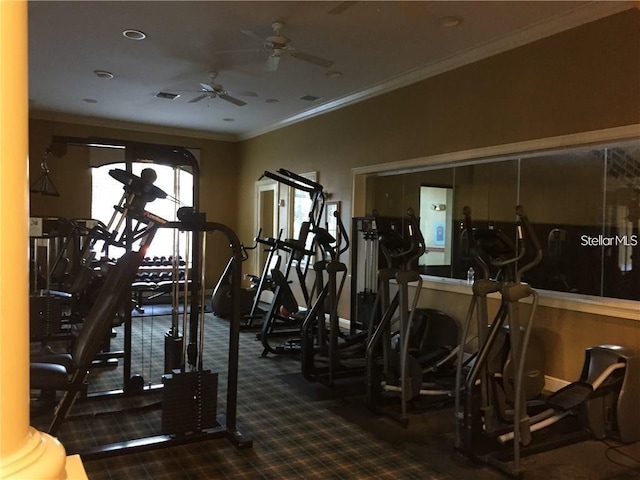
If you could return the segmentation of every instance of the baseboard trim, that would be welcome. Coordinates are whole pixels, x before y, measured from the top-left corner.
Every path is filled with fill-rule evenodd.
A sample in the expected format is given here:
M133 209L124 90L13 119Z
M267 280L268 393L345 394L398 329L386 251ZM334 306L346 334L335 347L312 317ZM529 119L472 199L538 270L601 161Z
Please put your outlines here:
M571 382L558 378L547 375L545 375L545 383L544 387L546 391L551 392L555 392L566 386L570 384ZM342 330L348 331L350 327L350 321L347 319L339 318L339 325Z
M568 385L572 383L565 380L550 376L545 375L545 390L551 392L555 392Z

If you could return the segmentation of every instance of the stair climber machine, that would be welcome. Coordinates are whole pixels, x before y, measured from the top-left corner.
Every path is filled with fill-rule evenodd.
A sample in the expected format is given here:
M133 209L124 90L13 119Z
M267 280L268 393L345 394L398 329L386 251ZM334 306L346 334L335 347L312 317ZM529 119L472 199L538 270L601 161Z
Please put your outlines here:
M523 282L524 275L542 261L542 249L522 206L516 206L516 243L499 230L471 228L471 209L464 208L465 228L470 252L483 274L473 284L473 293L458 351L455 393L456 448L474 461L489 464L514 477L521 477L523 473L521 462L522 457L590 438L614 437L623 442L634 442L640 439L640 390L637 383L640 368L636 352L620 346L604 345L587 348L580 379L549 395L543 393L544 380L539 355L532 351L532 331L539 294L529 285ZM471 337L474 314L476 319L478 349L468 369L463 368L464 347ZM490 324L486 297L491 294L500 294L501 304ZM530 313L524 321L519 314L520 301L531 299ZM490 272L497 267L499 273L496 279L490 279ZM526 250L533 247L533 255Z
M317 239L327 234L325 229L320 226L325 202L325 196L322 185L285 169L280 169L274 173L265 171L261 178L269 178L297 190L308 193L310 198L310 207L306 221L302 222L298 238L282 239L282 231L277 238L265 237L255 239L258 243L266 246L269 252L265 265L271 278L272 299L261 321L261 330L255 337L265 346L261 356L272 354L297 354L300 350L300 327L311 304L311 295L307 287L307 273L318 248ZM304 300L304 307L300 307L290 286L289 277L293 269L296 273L297 281ZM259 303L265 286L259 285L249 319L258 318Z
M433 309L417 307L422 286L422 279L418 272L409 268L425 251L425 242L419 228L419 222L410 208L407 215L403 233L393 230L379 233L379 246L389 266L378 271L378 290L372 309L372 319L365 354L366 376L366 399L369 406L377 413L385 414L407 426L409 421L409 413L451 403L453 396L454 363L458 346L459 326L455 320L443 312ZM391 298L392 284L394 280L397 285L395 294Z
M313 238L310 234L311 222L302 222L298 238L282 239L282 229L277 238L269 237L257 237L256 242L261 245L266 246L268 253L260 280L259 280L252 307L245 324L245 328L259 328L266 333L270 334L284 326L289 330L294 329L298 332L302 318L294 315L298 312L297 301L292 291L286 293L291 296L296 305L289 308L281 308L283 290L289 288L291 271L294 270L306 305L310 304L306 280L309 265L314 254L313 247L313 240L311 247L307 247L308 239ZM268 288L272 293L272 297L266 309L262 309L259 303L263 301L263 294ZM257 340L262 340L262 332L256 335ZM287 287L282 286L283 281Z
M324 318L331 311L330 304L335 304L335 323L338 325L337 306L346 276L346 267L338 261L339 256L347 250L349 243L347 233L338 216L337 223L339 231L338 240L328 233L327 228L315 227L313 232L313 246L319 250L322 260L314 262L315 282L310 293L306 296L308 303L306 308L300 307L289 285L286 274L277 269L272 270L272 276L275 288L273 299L268 309L263 326L258 338L262 341L264 348L262 356L272 353L277 354L297 354L301 352L301 333L305 323L312 324L311 318ZM342 272L342 278L339 286L323 282L325 271L335 283L336 274ZM281 343L273 344L273 339L277 339ZM321 328L325 330L324 323Z
M264 299L263 292L269 292L273 293L275 286L272 275L273 269L281 269L282 257L282 252L277 246L273 238L269 237L261 237L262 228L255 238L256 249L260 245L267 245L267 256L260 276L248 275L253 293L252 302L249 310L245 317L245 321L243 327L247 329L256 328L260 326L266 312L263 306ZM282 230L281 229L277 240L281 240Z

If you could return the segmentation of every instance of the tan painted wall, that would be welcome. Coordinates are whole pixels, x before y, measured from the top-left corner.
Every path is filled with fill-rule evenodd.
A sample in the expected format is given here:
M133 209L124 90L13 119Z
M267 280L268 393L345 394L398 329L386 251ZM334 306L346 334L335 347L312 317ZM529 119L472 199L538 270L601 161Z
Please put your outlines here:
M332 200L341 200L345 224L351 216L352 168L535 139L539 139L640 123L640 10L633 9L431 78L375 98L236 144L113 129L40 121L31 121L30 155L32 179L39 174L39 161L52 135L83 136L91 135L202 148L201 206L211 220L226 223L237 230L240 239L248 243L255 236L253 215L255 182L265 170L284 168L297 172L319 171L319 181L332 196ZM561 310L541 309L540 325L549 341L549 375L569 379L575 378L586 345L608 341L638 345L638 323ZM57 185L63 195L60 200L43 202L32 197L33 214L87 216L89 193L86 159L74 158L68 168L63 159L52 159L50 165ZM435 296L442 309L464 310L469 297L448 294ZM349 317L348 303L343 301L340 315ZM220 269L223 261L216 261L216 267L209 265L210 270ZM226 247L217 245L211 249L223 251ZM348 287L343 298L349 299Z
M445 153L640 123L640 43L638 27L640 11L633 9L437 76L389 93L243 142L241 146L241 184L238 192L252 191L254 183L265 169L287 168L297 172L319 170L319 180L335 199L341 199L345 213L351 208L351 168L423 157ZM245 237L253 229L252 218L241 218L240 228ZM240 200L241 210L252 208L253 196L244 196Z
M219 222L237 230L238 197L235 186L238 181L238 145L234 143L142 132L138 131L54 122L42 120L30 120L29 148L30 154L29 173L32 184L40 175L40 164L53 136L79 137L83 138L94 136L105 138L180 146L200 149L201 157L200 205L201 211L206 212L208 221ZM52 156L48 161L53 181L61 197L53 197L30 193L31 216L60 216L68 218L90 218L91 176L88 160L88 149L73 147L61 158ZM226 240L218 232L208 241L206 279L207 287L211 288L216 282L230 255Z
M319 180L332 195L332 199L341 200L344 214L348 219L351 209L351 168L392 162L484 147L571 134L640 123L640 11L633 9L434 77L378 97L243 142L241 146L242 161L239 192L251 192L262 171L283 167L298 172L319 170ZM561 310L541 309L541 327L546 328L549 341L549 374L564 379L575 379L586 346L608 339L638 346L638 323ZM437 292L438 299L446 298L442 310L468 304L469 297ZM254 227L252 217L239 218L240 235L249 237ZM239 200L240 211L251 211L254 196L244 194ZM342 302L340 313L348 317L348 303Z

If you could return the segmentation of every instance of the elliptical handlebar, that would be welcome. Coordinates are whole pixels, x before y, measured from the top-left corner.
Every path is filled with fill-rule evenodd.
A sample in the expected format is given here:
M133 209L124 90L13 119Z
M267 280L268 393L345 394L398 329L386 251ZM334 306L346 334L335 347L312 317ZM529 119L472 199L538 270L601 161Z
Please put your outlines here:
M403 268L409 268L410 263L425 253L426 249L426 245L413 209L409 208L407 212L408 223L407 221L408 238L405 238L393 228L388 232L379 232L378 236L382 248L382 252L391 268L396 259L402 260ZM389 247L393 241L393 247Z
M490 271L489 267L477 250L476 245L476 241L471 224L471 208L466 205L463 209L464 222L463 220L464 229L467 234L468 249L470 254L474 259L476 263L482 270L484 279L490 279Z
M343 222L342 223L340 212L339 210L334 210L333 214L336 219L337 227L339 233L336 246L337 252L337 259L341 255L347 251L350 245L350 240Z
M338 261L341 255L347 251L350 244L348 235L340 216L340 212L337 210L332 213L336 220L336 229L337 231L335 237L328 230L328 224L326 228L316 227L313 232L315 236L315 241L316 243L323 253L323 257L327 256L333 261Z
M419 223L414 211L412 208L407 208L407 215L409 219L409 230L411 241L411 251L415 250L414 254L407 260L407 265L416 260L426 252L426 244L422 233L420 229Z
M492 265L502 268L503 267L516 263L524 257L526 250L523 232L522 225L519 219L516 226L516 230L517 240L516 245L517 251L515 256L511 258L504 260L493 258L490 259Z
M528 218L522 205L518 205L516 208L516 214L519 220L526 231L526 233L533 246L535 251L535 255L533 259L522 267L518 269L516 273L517 277L516 280L520 281L522 274L530 270L540 263L543 257L542 247L536 234Z

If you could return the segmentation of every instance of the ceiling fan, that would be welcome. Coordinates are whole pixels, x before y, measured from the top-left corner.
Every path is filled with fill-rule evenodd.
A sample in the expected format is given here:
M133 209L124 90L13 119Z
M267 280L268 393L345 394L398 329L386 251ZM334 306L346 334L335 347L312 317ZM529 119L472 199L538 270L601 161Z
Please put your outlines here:
M265 40L253 32L244 30L242 33L262 43L264 47L271 52L267 60L266 69L269 71L276 71L278 67L281 57L285 54L297 59L326 68L330 67L335 62L323 58L296 50L290 39L283 35L283 30L285 26L284 22L276 21L271 26L275 35L268 36Z
M234 97L237 96L256 97L257 93L250 91L228 91L223 88L223 86L215 82L218 72L210 72L209 83L200 83L201 89L201 94L188 102L191 103L195 103L207 98L212 99L216 97L239 106L244 106L248 103Z

